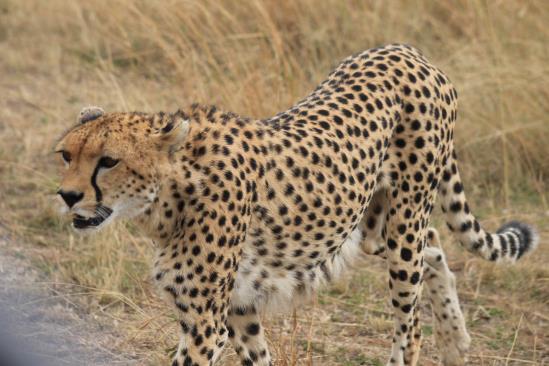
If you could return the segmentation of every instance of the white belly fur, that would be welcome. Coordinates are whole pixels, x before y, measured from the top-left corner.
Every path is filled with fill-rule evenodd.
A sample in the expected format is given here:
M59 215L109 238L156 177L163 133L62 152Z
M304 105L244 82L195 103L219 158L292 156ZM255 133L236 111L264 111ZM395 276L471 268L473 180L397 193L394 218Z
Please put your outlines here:
M257 264L253 265L254 259L250 254L254 252L246 246L238 271L231 300L231 306L243 308L253 306L260 311L268 313L276 313L289 310L303 302L309 300L321 286L327 283L323 270L318 266L307 272L304 277L305 288L298 288L298 282L294 276L294 271L284 271L280 268L272 268L260 261L262 258L255 258ZM330 279L334 280L342 276L346 270L351 269L357 260L365 256L360 245L362 238L361 231L357 229L343 242L339 251L331 255L331 258L326 261L326 267L330 275ZM254 288L254 279L261 277L263 271L269 272L269 277L262 280L260 289ZM311 281L311 272L314 272L313 278Z

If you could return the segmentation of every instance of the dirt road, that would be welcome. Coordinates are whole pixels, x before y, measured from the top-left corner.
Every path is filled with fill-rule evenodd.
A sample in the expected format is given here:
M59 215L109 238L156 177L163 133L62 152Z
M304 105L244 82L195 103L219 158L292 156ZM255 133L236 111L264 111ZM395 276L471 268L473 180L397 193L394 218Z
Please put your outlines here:
M33 269L28 259L17 254L20 253L9 238L0 232L0 364L13 366L40 365L48 366L75 365L136 365L137 362L117 354L105 345L116 344L116 332L99 319L81 311L65 297L56 296L51 286L39 272Z

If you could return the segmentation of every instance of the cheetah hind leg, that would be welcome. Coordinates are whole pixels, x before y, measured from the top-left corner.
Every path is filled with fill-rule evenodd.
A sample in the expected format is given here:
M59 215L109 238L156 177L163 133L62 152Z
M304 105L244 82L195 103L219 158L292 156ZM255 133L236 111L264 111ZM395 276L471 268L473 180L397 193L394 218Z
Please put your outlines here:
M434 314L436 343L444 365L449 366L456 366L465 364L465 356L470 343L470 337L466 329L465 320L460 308L457 294L455 277L449 268L441 248L438 232L433 228L427 228L427 246L425 252L425 264L424 277L425 287L424 296L429 299ZM386 206L383 192L379 191L374 195L370 206L361 224L362 239L361 247L365 254L379 256L386 259L384 241L382 237L382 231L385 224Z
M227 327L229 331L229 336L234 348L240 359L243 366L271 366L272 363L263 329L260 322L260 318L254 306L249 306L245 308L233 308L229 310L227 321Z
M428 246L425 250L425 261L424 280L425 286L424 295L429 301L434 313L434 327L435 341L444 366L460 366L465 364L466 356L471 340L466 328L465 318L460 308L456 287L455 275L450 271L443 252L440 248L438 232L433 228L428 228L427 241ZM368 233L361 246L367 255L377 255L385 258L384 251L384 245L380 236L375 240L371 239L373 233Z
M425 250L425 258L426 266L424 272L425 291L424 295L429 297L434 317L434 327L435 341L444 366L458 366L466 364L466 356L471 340L466 328L465 319L461 310L457 293L455 276L449 268L443 252L440 247L438 232L434 228L429 228L427 236L427 246Z

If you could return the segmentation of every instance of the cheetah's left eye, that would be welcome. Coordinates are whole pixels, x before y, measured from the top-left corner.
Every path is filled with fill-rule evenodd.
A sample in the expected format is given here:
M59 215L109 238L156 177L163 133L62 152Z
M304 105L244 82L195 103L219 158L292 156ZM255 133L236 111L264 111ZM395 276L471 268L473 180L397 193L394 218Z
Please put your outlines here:
M111 168L117 165L119 161L119 159L115 159L107 156L104 156L100 158L98 165L103 168Z
M61 154L63 159L67 164L71 162L72 158L70 153L64 150L58 152L62 153Z

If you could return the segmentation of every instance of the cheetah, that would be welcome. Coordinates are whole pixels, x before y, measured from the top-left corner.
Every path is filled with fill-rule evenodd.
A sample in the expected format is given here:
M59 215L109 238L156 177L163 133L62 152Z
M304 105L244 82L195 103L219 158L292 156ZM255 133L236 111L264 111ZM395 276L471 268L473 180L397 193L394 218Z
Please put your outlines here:
M451 327L444 317L460 318L454 284L439 280L452 280L439 249L429 245L429 221L438 193L448 226L467 250L492 262L513 262L534 249L539 239L533 227L515 220L504 225L495 233L486 232L473 215L465 198L452 136L457 115L457 94L449 79L414 47L394 44L361 52L344 60L313 92L286 111L262 120L246 118L208 106L196 105L171 113L106 113L100 108L83 109L78 124L63 135L56 147L66 165L58 193L63 206L72 216L72 224L78 231L95 231L120 218L133 218L156 244L158 254L154 264L154 279L176 311L181 335L173 365L214 365L229 338L244 365L272 365L259 315L295 306L342 273L364 253L383 256L388 264L390 296L394 315L394 329L388 365L417 365L421 341L418 304L424 281L433 303L448 302L435 291L442 287L450 297L451 311L439 303L437 318L439 327ZM463 350L454 346L455 354L448 350L445 364L457 364ZM440 332L439 344L453 341L451 328Z

